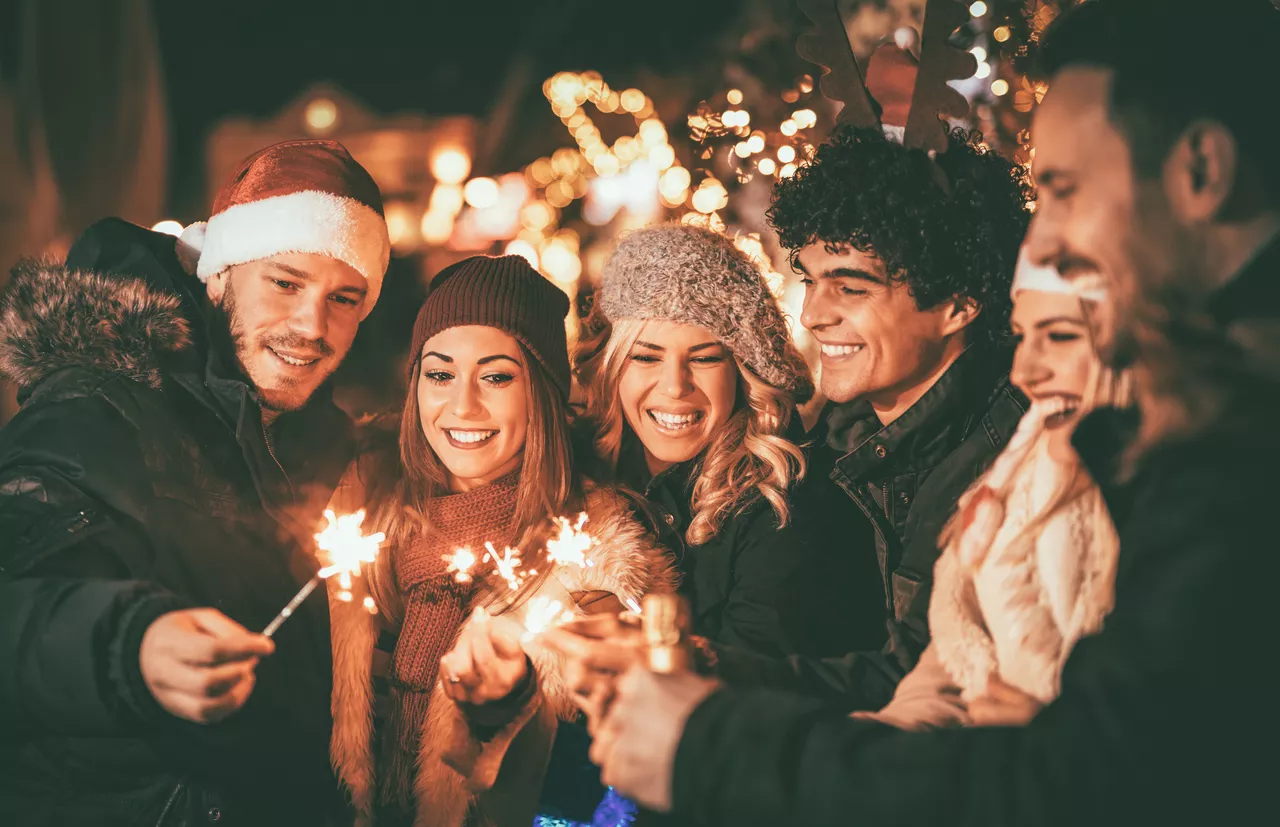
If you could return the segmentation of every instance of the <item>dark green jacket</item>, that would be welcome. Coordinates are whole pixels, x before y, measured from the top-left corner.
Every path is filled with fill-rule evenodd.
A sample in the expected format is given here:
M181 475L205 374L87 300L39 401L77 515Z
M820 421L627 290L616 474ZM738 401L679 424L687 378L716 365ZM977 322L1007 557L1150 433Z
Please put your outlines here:
M256 687L245 708L221 724L197 727L162 711L142 682L137 656L144 631L159 614L185 606L212 606L250 629L262 629L316 569L311 534L353 447L351 421L321 394L305 410L279 417L269 445L252 388L221 360L200 284L181 272L171 238L111 219L93 226L73 247L66 266L29 264L18 269L0 300L0 366L22 386L22 408L0 433L0 767L0 824L205 824L322 823L340 802L328 764L330 665L327 607L322 595L306 602L276 636L277 652L258 666Z

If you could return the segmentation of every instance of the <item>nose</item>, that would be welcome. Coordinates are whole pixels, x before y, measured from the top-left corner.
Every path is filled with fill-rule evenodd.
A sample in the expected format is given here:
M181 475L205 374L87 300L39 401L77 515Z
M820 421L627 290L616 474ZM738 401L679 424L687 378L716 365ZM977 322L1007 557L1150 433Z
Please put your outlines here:
M837 314L833 312L832 302L823 300L823 291L820 284L807 285L805 293L800 319L804 328L811 331L819 331L838 324L840 320Z
M1020 389L1029 394L1039 385L1052 378L1052 370L1044 359L1041 348L1028 337L1016 349L1010 376L1011 381Z
M312 342L325 339L328 333L329 315L329 306L325 296L322 294L314 297L309 295L301 296L289 321L289 327L292 332Z
M1039 266L1056 266L1062 257L1063 246L1061 232L1061 223L1058 210L1046 201L1041 199L1031 221L1024 242L1024 246L1032 264Z
M673 399L679 399L693 392L693 386L690 368L686 360L675 358L668 358L663 365L661 383L661 388L666 396Z
M479 390L475 382L463 380L455 384L456 390L453 400L453 414L461 419L476 419L483 411L483 407L480 403Z

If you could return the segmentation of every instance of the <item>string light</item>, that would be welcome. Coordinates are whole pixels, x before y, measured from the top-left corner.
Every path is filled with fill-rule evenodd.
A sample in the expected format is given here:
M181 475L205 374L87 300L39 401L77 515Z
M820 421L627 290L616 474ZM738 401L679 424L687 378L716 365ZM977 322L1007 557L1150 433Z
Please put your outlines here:
M766 175L772 175L776 169L776 164L771 158L761 158L757 165L761 174Z
M991 64L983 62L978 64L975 74L976 78L984 79L991 75Z
M976 46L969 50L979 63L986 61L988 55L986 49L981 46Z
M789 145L786 145L779 148L777 152L777 157L779 161L785 164L791 162L795 159L796 155L795 148Z
M494 206L499 201L499 188L497 183L493 178L479 177L468 181L464 188L464 198L467 204L476 209L484 209Z
M796 134L798 127L797 123L793 119L789 119L782 122L779 128L783 135L790 137Z
M1011 29L1007 26L999 26L993 32L993 38L998 42L1002 43L1008 41L1011 36Z
M338 112L336 104L328 98L318 98L309 102L305 110L304 116L307 127L313 132L318 133L328 132L335 126L338 118Z
M465 151L455 147L444 147L433 152L430 161L430 170L433 177L440 183L453 185L460 184L465 181L471 169L471 159Z
M1003 96L1009 92L1009 84L1003 79L998 79L991 84L991 90L994 95L999 96Z
M797 165L793 163L788 163L783 166L779 172L779 176L782 178L789 178L794 175L797 170Z
M985 16L988 11L988 5L982 0L978 0L968 7L972 17L979 18Z
M743 93L737 89L730 89L726 95L727 102L733 106L737 106L741 104L743 100Z
M751 136L746 143L750 154L760 153L765 147L766 143L763 135L758 133Z

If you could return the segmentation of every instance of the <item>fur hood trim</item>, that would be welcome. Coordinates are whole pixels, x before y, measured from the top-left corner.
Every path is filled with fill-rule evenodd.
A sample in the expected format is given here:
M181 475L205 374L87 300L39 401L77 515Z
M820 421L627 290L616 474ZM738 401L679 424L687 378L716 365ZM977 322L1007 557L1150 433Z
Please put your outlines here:
M477 741L459 707L436 685L421 738L415 792L417 807L415 826L462 827L481 814L480 821L500 827L531 824L558 719L566 720L577 714L564 681L562 660L558 655L536 644L536 639L526 646L538 680L538 693L521 714L488 742ZM609 591L621 600L639 599L650 590L674 587L675 576L669 560L634 516L625 499L609 489L597 488L587 494L585 527L595 542L585 555L591 566L558 565L537 593L507 616L522 622L533 602L557 600L576 613L570 594L576 591ZM331 761L352 799L359 825L371 824L376 786L373 726L372 656L378 633L378 620L358 603L337 601L334 584L329 583L334 673L332 708L334 724L331 746Z
M160 364L165 354L179 351L190 345L190 325L182 315L179 297L156 291L140 279L71 270L53 261L23 260L13 269L10 282L0 293L0 373L26 389L58 369L70 367L88 368L138 381L157 389L161 383Z

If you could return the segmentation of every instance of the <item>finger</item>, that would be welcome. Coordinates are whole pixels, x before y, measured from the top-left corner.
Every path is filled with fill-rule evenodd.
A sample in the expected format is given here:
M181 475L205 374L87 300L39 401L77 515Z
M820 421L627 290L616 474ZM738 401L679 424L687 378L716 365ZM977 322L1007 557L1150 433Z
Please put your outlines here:
M549 629L542 634L541 639L543 644L578 662L583 668L612 673L624 672L636 660L638 651L636 646L626 643L619 644L614 642L589 638L567 631L563 627Z
M480 681L472 652L471 636L464 633L460 638L454 650L444 657L449 658L448 667L450 675L450 682L470 690L479 685Z
M244 706L252 692L255 685L255 679L250 675L247 679L238 684L230 691L218 698L207 700L201 705L204 723L214 723L224 720Z
M274 642L263 635L250 631L224 614L214 609L193 609L193 616L198 626L217 639L228 642L232 648L232 655L243 650L258 656L268 656L274 652Z
M253 672L257 659L209 667L193 667L178 663L173 664L171 668L162 670L155 678L157 684L166 688L199 698L213 698L221 695Z
M522 642L523 629L513 622L500 624L495 623L490 626L490 642L495 652L500 659L509 660L524 659L525 653Z
M558 627L570 632L584 637L600 639L616 636L630 631L631 627L624 625L616 614L589 614L574 619Z

